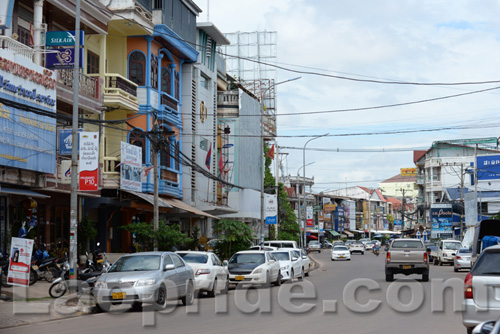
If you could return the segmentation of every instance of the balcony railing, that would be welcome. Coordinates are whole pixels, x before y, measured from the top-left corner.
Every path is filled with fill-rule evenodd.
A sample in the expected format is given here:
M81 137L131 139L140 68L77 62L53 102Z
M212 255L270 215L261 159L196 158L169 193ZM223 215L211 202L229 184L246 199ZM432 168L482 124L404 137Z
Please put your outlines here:
M105 89L110 91L121 90L126 93L134 97L137 97L137 84L125 78L118 74L105 74Z
M86 75L82 73L79 73L79 92L80 94L97 100L101 100L100 85L100 77L91 77ZM57 71L57 83L70 88L73 88L74 69L63 69Z
M152 1L150 0L136 0L137 2L138 3L144 7L149 13L152 13Z
M5 36L0 36L0 48L3 49L11 50L25 58L26 58L32 61L35 53L35 50L9 37Z
M161 104L167 106L175 111L179 110L178 109L178 102L167 94L165 93L161 93Z

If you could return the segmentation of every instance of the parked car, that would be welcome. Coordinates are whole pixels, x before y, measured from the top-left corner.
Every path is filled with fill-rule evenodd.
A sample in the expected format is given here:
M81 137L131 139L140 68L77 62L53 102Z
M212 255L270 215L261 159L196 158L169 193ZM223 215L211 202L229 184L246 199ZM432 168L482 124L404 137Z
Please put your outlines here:
M472 268L465 278L464 283L464 294L462 318L464 326L467 328L467 333L472 333L473 328L482 322L500 318L500 298L498 298L500 282L500 245L488 247L484 249L477 259Z
M293 249L300 258L302 268L305 276L309 276L309 274L311 270L311 263L310 259L306 250L297 248L295 249Z
M292 249L282 249L277 251L273 251L272 254L279 260L282 279L285 281L293 281L295 279L303 280L304 274L302 264L302 260L299 255Z
M324 240L322 244L322 248L329 249L333 248L333 244L329 241L328 240Z
M282 277L280 270L280 263L272 253L268 251L241 251L234 254L230 259L228 263L229 279L231 284L245 283L248 284L257 284L269 287L272 282L277 286L281 285Z
M216 246L219 241L218 239L212 239L207 242L207 250L214 250Z
M261 246L257 245L249 248L249 250L257 250L274 251L279 249L279 248L271 246Z
M344 242L340 240L335 241L333 242L333 246L346 245L345 243L344 245Z
M422 274L422 281L427 282L429 279L429 268L428 255L423 240L417 239L403 238L405 239L397 239L392 242L386 255L385 268L385 273L386 281L390 282L394 280L394 274L402 274L406 275L415 274Z
M350 245L355 242L356 242L356 240L350 239L345 241L345 247L346 245L349 249L350 247Z
M321 251L321 246L318 240L313 240L309 242L308 245L310 252L315 251L317 251L319 254Z
M278 249L283 248L296 248L298 247L296 242L291 240L275 240L271 241L266 241L264 242L264 246L270 246L278 248Z
M438 248L437 243L430 241L425 241L424 244L426 248L428 251L429 263L433 263L434 261L434 256L437 255Z
M331 252L331 259L332 261L339 260L345 260L350 261L351 257L351 254L349 250L346 246L343 245L339 246L341 245L333 247L333 248Z
M142 252L124 255L114 262L110 269L99 277L95 284L93 293L96 298L96 305L98 310L109 310L112 303L131 303L133 308L140 308L143 303L153 303L162 308L166 307L168 299L181 299L184 305L189 305L194 302L195 280L192 268L188 265L176 254L172 252Z
M193 269L195 280L195 290L198 292L206 292L208 296L213 297L219 292L225 295L228 291L229 283L227 266L212 252L188 251L178 251L177 254Z
M468 247L464 248L459 249L455 257L454 262L454 271L457 272L461 269L470 269L471 267L471 259L472 249Z
M351 254L355 252L360 252L358 253L364 254L365 250L363 243L359 242L354 242L353 244L352 242L349 249Z

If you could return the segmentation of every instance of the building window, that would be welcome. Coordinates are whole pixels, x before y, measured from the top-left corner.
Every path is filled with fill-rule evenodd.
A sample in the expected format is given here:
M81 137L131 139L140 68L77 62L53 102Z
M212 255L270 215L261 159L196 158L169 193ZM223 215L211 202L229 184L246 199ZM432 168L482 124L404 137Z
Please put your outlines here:
M177 101L180 101L180 94L179 89L180 91L180 85L179 72L176 71L174 72L175 76L175 99L176 97Z
M146 144L145 133L141 130L139 130L135 129L131 131L129 138L129 143L131 144L142 148L142 163L145 164L146 160Z
M174 154L176 158L175 161L175 169L178 171L180 171L180 145L178 140L175 145L175 152Z
M171 168L171 159L170 148L170 144L167 140L162 147L162 148L160 152L160 165L163 167Z
M17 31L18 37L17 41L27 46L32 46L32 43L30 43L30 31L20 26L19 25Z
M158 89L158 59L156 56L152 55L151 58L151 85L153 89Z
M166 93L170 95L171 95L171 87L170 71L168 68L162 67L161 80L161 90Z
M92 74L99 73L99 56L96 54L90 51L88 51L87 54L87 74Z
M129 61L129 80L135 83L139 86L145 86L145 69L146 61L145 57L143 53L138 51L136 51L130 54Z
M200 82L201 86L205 88L206 89L210 88L209 87L209 85L210 79L206 77L203 75L201 75Z

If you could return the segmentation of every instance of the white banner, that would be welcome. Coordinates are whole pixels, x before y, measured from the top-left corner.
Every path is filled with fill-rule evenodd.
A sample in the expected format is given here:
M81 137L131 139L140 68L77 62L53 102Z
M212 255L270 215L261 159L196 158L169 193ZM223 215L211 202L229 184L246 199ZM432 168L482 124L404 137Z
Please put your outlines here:
M17 238L13 237L11 240L11 246L9 266L7 282L12 285L25 286L29 286L29 281L33 243L33 239Z
M141 180L142 166L142 148L134 145L129 144L125 142L121 142L121 165L120 184L120 189L134 191L138 192L142 192L142 184Z
M277 222L277 217L278 207L277 196L275 195L269 194L265 194L265 218L266 224L276 224Z

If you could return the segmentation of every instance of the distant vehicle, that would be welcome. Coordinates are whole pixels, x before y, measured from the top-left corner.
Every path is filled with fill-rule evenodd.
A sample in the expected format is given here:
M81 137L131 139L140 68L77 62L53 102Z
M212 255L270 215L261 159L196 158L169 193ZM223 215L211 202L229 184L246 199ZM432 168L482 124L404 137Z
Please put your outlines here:
M437 245L437 243L430 241L425 241L424 244L427 250L428 250L429 262L429 263L433 263L434 261L434 256L437 256L437 252L439 248Z
M436 257L434 257L434 265L438 265L442 266L445 263L453 264L457 251L461 248L461 242L457 240L449 239L445 240L440 240L439 244Z
M350 248L350 245L355 242L357 241L352 239L347 239L349 240L346 240L345 245L346 246L349 248Z
M328 248L326 249L333 248L334 243L333 245L330 241L327 240L324 240L322 246L324 248Z
M471 267L471 257L472 251L471 249L467 247L468 248L460 248L457 253L454 260L454 271L457 272L461 269L470 269Z
M429 281L429 268L428 255L423 241L419 239L409 239L397 239L392 242L386 255L385 271L386 279L389 282L394 280L394 274L402 274L406 275L415 274L421 274L424 282Z
M499 318L500 314L500 300L499 296L500 276L500 245L489 247L483 250L477 259L471 270L464 279L464 296L462 318L463 324L467 329L467 333L472 333L473 327L483 322Z
M283 280L288 281L294 281L295 279L302 280L304 276L302 265L302 260L299 255L292 249L282 249L277 251L273 251L272 254L279 260L281 273Z
M364 244L362 245L364 245L369 242L372 241L368 238L362 238L358 240L360 242Z
M341 241L334 241L333 244L333 246L339 246L341 245L344 246L348 245L343 243L345 242Z
M223 263L213 252L187 251L178 251L177 253L193 270L195 277L195 290L199 292L206 292L209 297L214 297L219 291L223 294L227 294L229 285L229 280L227 267Z
M334 246L331 252L331 261L340 260L345 260L350 261L351 259L351 254L349 250L346 246L342 245L343 246Z
M278 249L283 248L298 248L296 242L291 240L274 240L272 241L266 241L264 242L264 246L270 246L278 248Z
M207 250L214 250L216 246L216 244L220 241L217 239L212 239L207 242Z
M355 252L360 252L358 253L364 254L365 250L363 243L359 242L355 242L350 244L350 248L349 249L351 254Z
M270 251L274 251L279 249L278 247L268 246L264 246L262 247L258 245L248 248L250 249L248 250L261 250Z
M318 240L313 240L308 243L308 246L311 252L313 251L317 251L319 254L321 251L321 246Z
M241 251L234 254L228 262L229 278L231 284L238 284L238 283L263 285L269 287L272 283L277 286L281 285L282 279L280 268L280 263L272 253L268 251Z
M369 242L365 244L365 250L373 250L373 249L375 245L375 243L373 242Z
M472 265L474 264L477 257L483 251L484 247L483 243L483 239L488 236L500 236L500 220L496 219L487 219L481 221L478 226L476 226L474 233L474 237L473 239L471 261Z
M296 252L297 256L299 256L303 270L305 276L309 276L309 274L311 270L311 262L306 250L297 248L292 250L295 252Z

